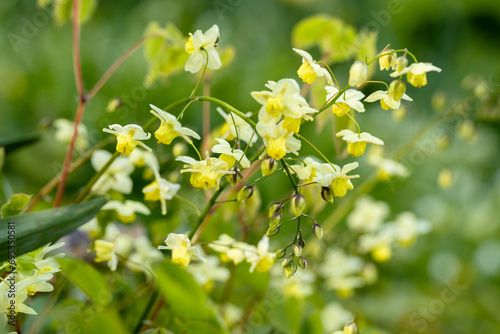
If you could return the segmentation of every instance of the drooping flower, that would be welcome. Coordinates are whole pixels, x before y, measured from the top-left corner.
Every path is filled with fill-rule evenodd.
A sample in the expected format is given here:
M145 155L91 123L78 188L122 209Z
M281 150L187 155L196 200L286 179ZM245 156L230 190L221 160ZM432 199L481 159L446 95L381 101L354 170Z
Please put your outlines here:
M218 107L217 110L224 119L225 123L221 131L223 139L230 140L234 140L238 136L240 140L241 140L249 144L250 146L258 140L258 136L255 134L255 130L245 120L241 118L237 115L233 113L227 114L221 109L223 108ZM247 116L251 116L251 111L245 115Z
M354 62L350 69L349 74L349 85L358 87L363 83L366 81L368 74L368 67L366 63L362 61L358 61Z
M346 175L351 171L359 166L358 162L353 162L341 167L334 164L325 163L318 166L317 169L321 175L320 184L323 187L327 187L331 186L332 191L336 197L341 197L345 196L348 190L352 190L354 187L351 181L352 178L359 178L359 175Z
M368 96L364 101L367 102L372 102L380 100L381 106L384 110L394 109L394 110L399 108L401 104L401 100L397 101L395 100L390 96L388 91L386 91L378 90ZM407 94L403 94L402 99L409 101L413 101Z
M401 213L397 216L395 221L387 223L386 227L394 237L395 241L399 242L399 245L405 247L410 245L414 242L418 235L427 233L431 230L431 226L430 222L426 220L418 219L414 213L409 211Z
M167 249L172 251L172 262L178 265L183 268L186 268L192 259L198 259L203 261L207 261L201 254L200 249L196 246L191 246L191 242L187 236L183 234L170 233L167 237L165 241L166 246L158 246L158 249Z
M92 191L96 191L99 193L105 193L112 189L124 194L129 194L132 190L133 183L129 175L133 172L134 168L128 158L122 157L117 157L110 166L92 187ZM112 155L110 152L103 150L97 150L92 154L91 163L94 169L97 171L101 170L104 165L108 162Z
M155 116L160 119L161 123L160 127L155 131L155 137L158 141L158 143L162 143L168 145L172 142L173 138L180 137L192 144L192 140L187 136L190 136L196 139L200 139L200 136L194 131L188 128L182 126L180 122L176 118L176 117L170 114L151 104L150 105L151 109L152 107L151 113Z
M180 188L180 184L173 183L161 177L157 177L153 182L143 188L144 198L147 201L160 201L162 206L162 214L164 215L167 213L166 200L170 200L173 198Z
M71 141L73 136L74 126L74 122L66 119L56 119L53 123L56 129L55 136L56 140L65 144L69 145ZM75 149L78 151L85 151L88 147L88 142L87 140L88 136L88 132L86 127L82 122L78 126L78 133L75 144Z
M187 267L187 271L192 275L195 280L199 285L204 287L208 290L211 290L215 281L222 282L226 281L229 277L230 273L228 269L220 265L220 261L218 257L211 255L213 256L207 256L207 261L203 262L195 263Z
M185 49L190 55L185 65L185 70L194 73L198 72L206 64L209 69L215 70L221 68L221 60L219 55L215 48L217 47L220 35L219 34L219 29L217 25L214 25L204 33L200 30L198 30L193 34L190 33L190 37L186 43ZM208 58L208 64L207 61L207 56Z
M265 122L259 122L257 125L257 130L258 134L262 137L266 146L266 151L269 156L275 160L279 160L284 157L288 153L292 153L298 155L298 151L301 146L301 141L292 136L294 134L282 128L282 122L276 124Z
M212 147L212 152L220 154L219 159L220 159L226 162L228 167L231 168L234 164L238 162L243 168L247 168L250 166L250 162L246 156L245 156L243 151L239 149L233 149L227 141L223 139L216 138L217 144Z
M248 262L251 263L250 273L256 270L259 272L265 272L269 271L272 265L275 261L275 253L268 252L269 246L269 238L264 235L257 245L257 247L252 251L247 251L246 257Z
M100 210L114 210L117 214L119 220L123 223L130 223L136 220L136 213L140 213L145 215L149 215L151 213L149 209L142 203L136 201L128 200L124 202L119 201L115 200L111 200L104 205Z
M227 262L232 261L234 265L236 265L244 261L246 257L246 252L254 249L254 246L249 245L243 242L236 241L235 239L226 234L220 235L218 240L211 242L208 247L220 253L222 261Z
M300 88L296 81L292 79L282 79L277 82L269 81L265 86L272 91L251 92L252 97L259 103L263 105L262 106L259 112L259 122L278 123L283 115L287 118L296 119L308 118L306 114L318 112L314 109L310 108L305 98L300 95Z
M152 272L151 264L157 260L161 260L163 257L162 253L156 248L152 245L150 240L146 236L142 235L133 239L133 248L134 250L125 263L125 265L135 271L142 271L148 275L150 275Z
M352 108L359 112L364 112L365 110L363 104L360 100L364 97L363 93L357 90L353 89L349 89L338 97L335 103L332 107L333 113L340 117L345 115ZM339 93L339 88L332 86L326 86L325 89L327 93L326 100L328 101Z
M205 189L205 190L214 188L219 189L220 178L227 174L233 174L235 171L229 171L227 163L219 158L212 158L208 157L204 160L199 161L187 156L178 156L175 161L181 161L187 164L181 172L182 173L188 172L192 173L191 176L190 181L193 186L200 189Z
M294 48L293 50L297 53L302 57L302 64L297 72L300 78L306 83L310 84L315 81L317 77L325 77L328 83L329 84L333 84L332 79L329 73L326 69L322 67L314 60L310 54L305 51L298 49Z
M304 159L304 164L298 165L293 165L289 166L291 171L302 181L306 183L313 182L318 182L319 179L321 179L321 175L318 170L320 163L309 157Z
M390 213L390 209L387 203L380 201L376 201L367 195L356 200L354 209L347 217L347 226L354 232L373 233L377 231Z
M394 69L395 67L396 62L397 58L396 53L392 53L395 51L394 50L389 48L385 48L379 55L383 55L379 58L379 62L380 70L389 70L389 68Z
M427 84L427 80L426 73L432 71L441 72L441 69L435 66L430 63L414 63L407 67L406 67L399 71L396 71L390 74L391 77L397 77L406 74L407 76L407 81L411 84L416 87L421 87Z
M370 143L378 145L382 145L385 143L380 139L375 137L366 132L359 134L347 129L339 131L336 135L337 137L341 137L344 141L348 142L348 153L355 157L362 156L365 152L367 143Z
M382 229L376 233L366 234L361 235L359 239L359 249L361 253L366 253L370 252L374 260L378 262L385 262L389 260L392 256L392 250L391 245L394 237L391 232L387 229Z
M115 271L117 266L118 261L118 257L117 257L115 248L116 244L116 240L114 241L109 241L100 239L96 239L94 244L96 255L95 262L100 262L107 261L110 270Z
M402 164L396 161L384 157L382 148L378 147L372 147L369 152L368 159L367 161L369 165L376 167L378 170L378 178L382 180L389 181L391 177L396 176L405 178L409 176L410 172L409 169Z
M117 142L116 151L128 156L134 149L138 145L151 152L151 150L148 146L141 142L141 140L147 140L152 136L148 133L144 132L141 126L135 124L131 124L123 126L117 124L113 124L109 126L109 129L103 129L104 132L110 133L117 136Z

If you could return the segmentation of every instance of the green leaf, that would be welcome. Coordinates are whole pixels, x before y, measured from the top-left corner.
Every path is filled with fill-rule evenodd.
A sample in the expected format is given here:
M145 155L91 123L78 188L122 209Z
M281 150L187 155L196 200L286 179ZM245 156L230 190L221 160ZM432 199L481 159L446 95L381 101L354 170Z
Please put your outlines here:
M95 303L106 305L111 301L111 296L109 290L106 285L105 277L96 269L92 266L84 261L77 258L64 257L57 260L61 265L61 270L64 275L79 288Z
M300 21L294 28L292 34L292 43L294 47L302 49L306 49L316 45L319 45L322 39L325 38L328 32L329 28L330 17L323 14L311 16Z
M28 145L37 141L41 138L39 133L29 133L27 134L23 134L4 138L0 138L0 146L5 148L5 153L9 153L26 145Z
M15 239L16 256L18 256L37 249L45 245L50 242L55 242L61 237L71 232L83 224L95 217L100 208L105 204L106 200L103 196L84 203L29 213L0 220L0 261L5 261L8 256L8 242ZM8 231L15 231L15 235L13 238L13 233Z
M1 207L1 218L6 218L18 215L22 213L24 208L27 206L32 196L33 195L29 195L20 193L21 194L15 194L11 196L6 204Z
M53 3L54 17L55 20L58 25L63 25L72 15L72 0L58 0ZM87 22L91 17L97 7L97 0L79 0L79 20L80 24Z

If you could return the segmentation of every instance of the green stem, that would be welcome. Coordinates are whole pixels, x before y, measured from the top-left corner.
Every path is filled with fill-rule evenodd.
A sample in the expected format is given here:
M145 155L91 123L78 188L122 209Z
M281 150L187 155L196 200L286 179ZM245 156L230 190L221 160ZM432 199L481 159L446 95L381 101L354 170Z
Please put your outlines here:
M195 211L197 215L200 215L200 212L196 206L190 201L178 195L174 195L175 198L187 204L192 207Z
M334 166L326 157L319 149L308 140L304 137L298 133L295 134L300 137L300 138L306 142L318 152L323 158L326 162L328 162L335 171L337 170Z
M110 158L106 164L98 171L85 187L80 193L75 200L74 203L80 203L90 192L92 187L107 170L115 160L120 154L119 152L114 152L114 153Z
M315 118L317 116L325 110L332 106L343 93L346 92L349 87L349 85L348 85L345 87L340 91L333 97L328 101L319 109L317 114L314 115Z
M188 236L189 239L192 239L196 232L199 228L211 210L212 208L216 203L217 198L219 197L225 188L225 184L219 187L219 188L210 199L204 209L198 217L198 218L195 224L192 228Z
M320 63L324 64L329 72L333 78L337 86L337 87L341 87L340 86L335 76L329 66L325 61L318 61L317 63L319 64Z
M282 159L280 160L284 168L285 172L290 180L295 191L298 195L300 193L299 189L293 178L291 174L291 172L287 163Z

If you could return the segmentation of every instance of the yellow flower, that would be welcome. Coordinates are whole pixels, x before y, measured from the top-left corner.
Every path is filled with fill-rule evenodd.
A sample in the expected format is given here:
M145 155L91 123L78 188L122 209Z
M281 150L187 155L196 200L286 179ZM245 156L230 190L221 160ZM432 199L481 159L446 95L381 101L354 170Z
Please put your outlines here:
M390 68L394 69L397 58L397 57L395 53L389 54L395 50L387 48L386 48L378 55L386 54L379 58L379 62L380 70L389 70L389 68Z
M368 67L366 63L362 61L358 61L354 62L350 69L349 74L349 85L358 87L363 83L366 81L368 74Z
M367 102L373 102L379 100L380 100L381 105L384 110L395 109L393 110L399 109L399 108L401 104L401 100L397 101L393 99L388 91L386 91L378 90L373 93L367 97L364 101ZM402 98L403 99L409 101L413 101L408 95L404 94L403 93Z
M414 63L407 67L403 68L402 70L391 73L391 77L397 77L406 74L407 76L407 81L411 84L416 87L421 87L427 84L427 80L426 73L432 71L441 72L441 69L435 66L430 63Z
M269 246L269 238L265 235L259 242L257 246L253 251L249 251L246 257L248 262L251 263L250 273L256 270L259 272L266 272L270 270L275 261L275 253L268 252Z
M355 162L344 165L342 168L339 166L334 164L332 165L328 163L321 164L316 167L321 177L319 182L322 187L327 187L331 186L333 192L336 197L342 197L346 195L348 189L351 190L353 189L353 185L351 181L352 178L358 178L360 175L347 175L347 173L353 170L359 166L358 162Z
M181 172L182 173L188 172L192 173L190 180L191 183L194 187L205 190L214 188L219 189L220 178L227 174L233 174L235 171L229 171L227 163L219 158L208 158L201 161L197 161L191 157L183 156L179 156L175 160L184 162L187 164Z
M332 107L333 113L340 117L346 114L352 108L359 112L366 112L362 102L360 100L364 97L363 93L357 90L353 89L349 89L338 97L335 103ZM328 101L335 97L339 92L339 88L332 86L326 86L325 89L327 93L326 101Z
M137 145L141 146L148 151L152 151L148 146L140 141L149 139L151 135L143 131L142 127L138 125L132 124L127 125L122 127L122 126L118 124L114 124L109 126L110 129L103 129L104 132L110 133L117 136L117 144L116 151L121 153L127 156L132 152Z
M180 188L180 185L169 181L156 175L155 172L156 180L151 183L143 188L144 198L147 201L160 201L162 206L162 214L164 215L167 213L166 200L170 200L173 198Z
M197 246L192 246L188 237L184 234L180 234L170 233L165 241L166 246L158 246L158 249L167 249L172 251L172 262L178 265L183 268L186 268L192 259L199 259L205 262L206 260L201 254L200 250Z
M190 55L185 65L185 70L194 73L198 72L206 63L208 68L215 70L221 68L221 60L219 55L215 49L217 47L219 39L219 29L217 25L214 25L204 33L200 30L198 30L193 34L191 34L185 46L185 49ZM207 61L207 55L208 57L208 64Z
M298 155L297 151L301 148L301 143L298 139L294 138L292 133L286 130L282 127L283 121L277 124L265 122L259 122L256 127L258 134L262 137L267 148L266 151L269 156L275 160L279 160L284 157L288 153L293 153Z
M158 141L158 143L169 145L175 137L180 137L187 141L188 143L192 143L191 139L187 136L190 136L196 139L200 139L200 136L194 131L188 128L182 127L181 123L172 115L151 104L150 105L151 109L152 107L151 113L155 116L161 120L161 124L155 133L155 137Z
M125 224L130 223L135 221L136 217L136 212L142 214L149 215L150 211L145 205L139 202L128 200L124 202L113 200L111 200L104 205L101 210L114 210L117 214L120 221Z
M237 115L233 113L227 114L221 109L223 108L218 107L217 110L220 115L225 119L225 123L221 131L223 139L232 140L238 136L240 140L241 140L249 144L250 146L258 140L258 136L254 135L254 129L243 119ZM249 112L245 116L250 117L253 113Z
M95 249L96 255L95 262L99 262L108 261L108 266L112 271L116 270L118 260L117 256L115 252L116 240L112 242L104 240L97 239L95 242Z
M233 149L227 141L223 139L218 138L214 139L219 143L212 147L212 152L220 154L219 158L227 163L228 168L232 168L235 163L239 162L242 168L247 168L250 166L250 162L246 156L245 156L243 151L239 149Z
M367 143L370 143L378 145L384 145L384 142L380 139L373 136L366 132L362 132L361 134L354 133L353 131L345 129L341 131L336 134L337 137L341 137L344 141L348 142L348 153L355 157L362 156L365 152Z
M326 69L321 67L312 57L310 54L305 51L298 49L292 49L302 57L302 64L297 72L300 78L306 83L310 84L314 82L317 77L325 77L329 84L333 84L332 79L329 73Z

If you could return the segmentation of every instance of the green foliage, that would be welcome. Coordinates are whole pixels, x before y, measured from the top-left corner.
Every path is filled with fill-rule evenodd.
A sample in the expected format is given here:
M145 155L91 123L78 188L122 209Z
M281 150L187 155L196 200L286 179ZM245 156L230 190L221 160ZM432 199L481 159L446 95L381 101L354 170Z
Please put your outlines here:
M0 138L0 147L3 147L4 153L9 153L17 149L24 147L37 141L40 139L40 133L23 133L8 137Z
M38 6L45 8L47 5L52 3L53 7L53 13L55 21L59 25L63 25L72 15L72 0L38 0ZM92 16L94 12L97 8L98 0L79 0L79 20L80 24L87 22Z
M17 254L21 255L39 248L50 242L54 242L63 236L71 232L94 217L107 200L103 196L84 203L35 212L32 212L18 216L0 220L0 261L7 260L7 254L9 237L8 230L11 222L15 222L15 245Z
M0 218L6 218L16 216L22 213L24 209L28 204L32 196L33 195L21 194L14 194L9 198L8 202L1 207L1 213Z

